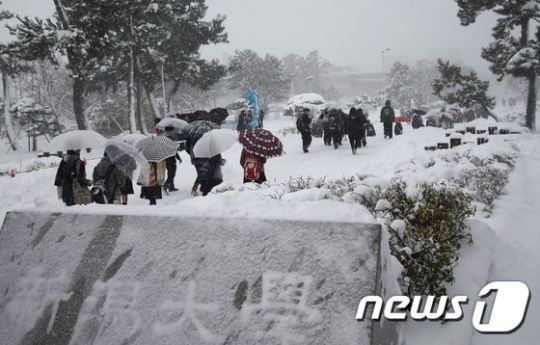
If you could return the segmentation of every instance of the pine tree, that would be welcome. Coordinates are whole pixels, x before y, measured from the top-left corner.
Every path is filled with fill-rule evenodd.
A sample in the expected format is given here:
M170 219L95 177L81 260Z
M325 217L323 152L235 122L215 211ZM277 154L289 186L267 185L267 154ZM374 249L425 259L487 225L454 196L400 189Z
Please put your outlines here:
M10 109L10 111L18 121L20 126L26 129L28 138L33 140L32 150L37 151L37 137L41 136L52 137L56 136L62 132L63 127L59 122L53 111L50 107L41 105L30 98L23 98L13 105Z
M415 99L415 95L413 85L413 77L409 66L400 62L396 62L392 67L386 77L387 85L386 92L388 98L392 100L393 104L398 107L410 108L411 102Z
M467 26L473 24L478 16L483 12L492 11L500 16L492 31L494 41L482 51L482 57L491 63L490 69L502 80L507 75L523 78L528 81L528 91L526 115L526 124L528 128L535 129L536 115L536 79L540 71L540 27L536 24L540 19L540 4L538 0L456 0L459 7L458 16L462 25ZM531 28L534 23L533 32L531 36Z
M55 0L56 16L46 20L17 17L20 22L9 30L18 40L10 45L10 50L26 60L49 58L52 62L60 63L59 54L67 58L73 81L73 106L79 128L83 129L87 127L85 115L85 98L89 92L105 89L117 90L121 81L126 83L131 101L129 106L130 130L135 131L136 125L134 99L136 93L140 97L145 94L151 99L154 86L158 84L162 65L168 78L173 82L172 96L182 81L203 87L209 87L223 76L225 68L216 61L206 61L199 56L200 47L207 44L226 42L227 37L223 25L225 18L220 16L205 22L207 7L204 0L63 0ZM141 90L135 93L136 84Z
M280 60L269 53L262 57L252 50L244 50L242 51L236 51L234 56L231 58L229 66L229 84L231 88L243 92L248 89L256 91L259 96L261 109L268 113L269 103L282 99L287 96L287 92L289 88L289 79L285 74Z
M451 65L449 61L445 61L438 59L438 69L440 73L440 77L433 82L433 88L434 94L450 104L457 104L461 107L468 108L479 106L488 114L496 119L498 118L492 111L495 105L495 101L494 97L489 97L487 93L489 86L489 82L480 80L474 70L467 74L463 74L461 67L455 65Z
M9 27L11 34L16 36L17 40L9 45L10 52L23 59L28 60L48 59L55 64L63 63L59 56L67 58L67 66L70 70L73 83L72 89L73 109L79 129L87 129L88 125L85 116L85 100L88 93L95 85L96 74L109 63L107 53L111 48L111 33L107 24L104 20L108 16L107 8L103 7L104 0L89 0L85 1L69 0L54 0L56 11L55 17L44 20L37 18L17 17L18 22L15 26Z

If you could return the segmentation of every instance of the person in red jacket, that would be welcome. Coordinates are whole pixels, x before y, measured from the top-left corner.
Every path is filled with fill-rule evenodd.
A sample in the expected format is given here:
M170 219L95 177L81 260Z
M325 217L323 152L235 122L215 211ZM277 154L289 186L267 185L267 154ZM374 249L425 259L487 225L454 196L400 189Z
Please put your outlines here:
M244 170L244 183L254 183L261 184L267 180L265 175L264 166L266 162L266 158L255 155L248 152L244 149L241 154L240 163Z

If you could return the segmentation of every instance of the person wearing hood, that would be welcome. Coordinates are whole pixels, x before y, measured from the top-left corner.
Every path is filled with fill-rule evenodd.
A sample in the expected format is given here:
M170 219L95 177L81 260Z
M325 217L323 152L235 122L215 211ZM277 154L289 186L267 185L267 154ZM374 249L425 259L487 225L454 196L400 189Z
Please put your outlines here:
M381 110L380 119L384 126L384 138L392 139L393 135L393 124L395 121L395 112L391 105L391 100L386 100L385 105Z
M68 150L66 155L63 158L57 170L54 184L58 190L58 196L67 206L71 206L79 204L89 204L91 201L91 197L88 188L92 182L86 179L85 162L80 159L80 150Z
M116 164L112 162L106 152L104 156L96 166L93 172L94 187L92 189L92 194L93 198L96 203L114 204L127 203L127 194L130 194L128 190L130 189L131 180L120 170ZM135 170L136 168L134 160L126 155L126 157L120 159L125 169Z

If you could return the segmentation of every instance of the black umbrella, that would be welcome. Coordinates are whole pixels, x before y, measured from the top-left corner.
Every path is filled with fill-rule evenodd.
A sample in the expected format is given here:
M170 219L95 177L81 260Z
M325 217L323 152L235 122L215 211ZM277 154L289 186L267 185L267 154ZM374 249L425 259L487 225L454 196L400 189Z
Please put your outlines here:
M178 144L168 138L164 136L151 136L147 138L140 141L136 144L136 148L142 151L143 154L149 162L159 162L164 160L170 157L174 157L177 153Z
M194 142L198 141L203 135L212 130L220 128L220 126L211 121L207 121L201 120L203 121L194 121L184 128L182 132L182 136L186 139L192 140Z
M423 110L417 109L412 109L412 111L414 114L423 116L427 114L427 112Z

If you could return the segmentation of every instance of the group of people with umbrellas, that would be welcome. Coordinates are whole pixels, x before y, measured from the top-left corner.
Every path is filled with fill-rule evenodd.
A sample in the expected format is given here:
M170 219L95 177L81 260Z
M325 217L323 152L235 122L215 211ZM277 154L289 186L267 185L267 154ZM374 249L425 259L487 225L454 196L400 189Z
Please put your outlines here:
M54 152L62 158L56 174L55 184L58 188L60 197L66 205L88 204L92 202L104 204L128 204L128 195L134 194L133 183L141 185L141 198L149 200L150 205L156 205L158 199L162 199L162 194L177 191L174 182L176 174L177 162L180 158L177 151L186 150L197 173L191 192L195 196L201 194L205 196L216 186L223 182L222 166L226 163L221 154L232 147L237 141L243 145L240 163L244 170L244 182L262 183L266 181L264 165L269 158L281 155L284 150L280 140L267 130L260 128L246 128L238 132L222 128L211 121L196 121L191 123L172 117L156 121L155 127L156 133L150 136L130 135L107 140L94 131L71 131L54 138L49 145L49 152ZM103 157L94 169L91 180L87 179L85 161L81 159L81 152L104 148Z

